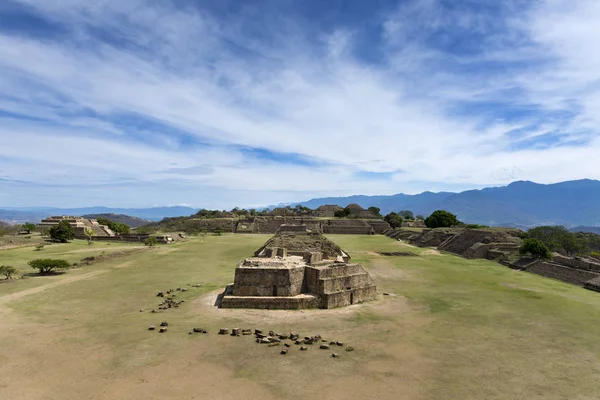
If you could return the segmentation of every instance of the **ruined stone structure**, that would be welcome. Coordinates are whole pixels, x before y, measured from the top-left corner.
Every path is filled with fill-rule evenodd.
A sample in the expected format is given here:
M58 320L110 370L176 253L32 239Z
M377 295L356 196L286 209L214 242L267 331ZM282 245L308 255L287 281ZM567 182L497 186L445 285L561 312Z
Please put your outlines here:
M52 216L42 220L39 226L42 229L46 229L58 225L61 221L66 220L73 228L77 238L85 238L85 229L88 228L94 232L94 236L101 237L110 237L115 236L115 233L107 226L99 224L96 219L88 219L72 216Z
M236 268L233 286L229 286L221 302L221 308L297 309L310 308L332 308L354 304L376 299L376 285L362 265L349 262L350 256L335 244L320 234L308 232L305 226L283 225L276 235L254 253L254 257L245 259Z

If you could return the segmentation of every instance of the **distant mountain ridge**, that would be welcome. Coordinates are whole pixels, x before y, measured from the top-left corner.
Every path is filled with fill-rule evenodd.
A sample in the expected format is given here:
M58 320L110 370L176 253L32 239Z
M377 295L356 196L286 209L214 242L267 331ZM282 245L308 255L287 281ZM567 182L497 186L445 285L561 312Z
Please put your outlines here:
M542 225L563 225L569 228L578 226L593 227L600 226L600 181L587 179L550 184L540 184L528 181L517 181L506 186L464 191L459 193L447 192L425 192L414 195L405 194L368 196L362 195L339 197L318 198L290 205L302 204L313 209L326 204L336 204L342 206L355 203L365 208L372 206L379 207L384 215L392 211L408 210L426 216L437 209L444 209L456 214L461 221L486 225L525 228ZM123 214L157 222L166 217L189 216L198 212L198 208L175 206L177 207L125 208L93 207L64 209L48 207L8 208L0 210L0 219L14 224L28 222L36 223L50 215L70 215L79 216L91 214Z
M121 214L107 213L101 213L99 214L90 214L82 215L83 218L92 219L105 218L111 221L125 224L132 228L136 228L148 224L154 221L138 218L138 217Z
M94 207L72 208L36 207L29 207L20 209L12 207L4 209L0 208L0 220L6 221L15 224L21 224L26 222L39 223L42 219L52 215L65 215L80 216L94 214L118 214L130 216L152 221L159 221L167 217L175 217L185 215L190 215L196 213L199 209L181 206L144 208L114 208L99 206Z
M380 207L383 214L393 211L408 210L426 216L437 209L444 209L456 214L461 221L496 226L519 227L524 228L541 225L563 225L569 227L580 225L589 226L600 226L600 181L586 179L545 185L527 181L517 181L503 187L495 187L478 190L470 190L458 193L444 192L435 193L425 192L415 195L400 194L385 196L358 196L319 198L299 203L312 209L325 204L336 204L343 206L355 202L363 207L375 206Z

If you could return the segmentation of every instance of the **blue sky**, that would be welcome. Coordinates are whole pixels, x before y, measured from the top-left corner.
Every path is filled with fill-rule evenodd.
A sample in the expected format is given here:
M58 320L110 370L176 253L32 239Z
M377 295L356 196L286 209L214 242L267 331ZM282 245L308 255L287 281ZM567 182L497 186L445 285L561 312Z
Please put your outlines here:
M0 4L0 206L145 206L187 204L200 207L258 206L327 196L472 189L523 180L545 183L584 178L600 179L600 16L600 2L593 0L526 0L312 1L264 0L260 1L126 0L3 0Z

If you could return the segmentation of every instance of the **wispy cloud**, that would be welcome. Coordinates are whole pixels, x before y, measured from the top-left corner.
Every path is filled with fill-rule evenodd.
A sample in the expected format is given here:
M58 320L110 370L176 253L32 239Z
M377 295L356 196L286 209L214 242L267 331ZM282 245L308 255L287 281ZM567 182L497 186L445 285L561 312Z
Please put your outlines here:
M229 7L219 7L211 2L132 1L11 0L0 5L0 26L0 167L6 180L30 182L29 186L1 183L12 196L11 204L139 204L142 193L158 204L185 203L214 207L265 204L331 194L412 192L435 189L478 187L524 179L546 182L600 176L598 128L600 124L600 6L595 0L498 1L485 6L473 1L450 2L435 0L382 3L359 19L358 2L341 9L318 2L231 2ZM88 191L69 198L70 185L87 185ZM42 185L56 185L40 199Z

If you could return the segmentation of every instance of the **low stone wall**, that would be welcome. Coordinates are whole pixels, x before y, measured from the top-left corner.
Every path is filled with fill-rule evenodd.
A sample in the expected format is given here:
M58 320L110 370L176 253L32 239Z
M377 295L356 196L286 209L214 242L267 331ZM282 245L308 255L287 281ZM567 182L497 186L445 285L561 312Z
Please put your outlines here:
M373 285L373 281L366 272L344 276L328 278L320 278L318 284L318 293L326 293L324 294L347 290L347 288L361 288L369 285Z
M375 286L371 286L364 288L359 288L347 291L325 294L321 296L321 303L319 306L322 308L333 308L362 303L363 302L375 300L377 295Z
M587 282L584 285L585 288L591 290L595 291L600 292L600 276L597 277Z
M595 272L600 273L600 263L594 260L583 258L577 257L573 258L567 257L560 255L556 255L553 257L553 261L561 265L568 266L573 268L591 271Z
M598 277L600 274L579 269L577 269L559 265L554 263L542 261L538 261L527 267L525 270L529 272L580 286L584 286L586 282L590 281Z
M326 225L322 225L322 230L324 234L348 234L367 235L371 235L375 233L371 226L344 226Z
M135 235L113 236L97 236L93 237L93 241L100 241L123 242L133 242L142 243L150 236L147 234L140 235Z
M256 297L234 296L224 296L220 306L222 308L241 308L264 309L274 309L293 310L317 308L319 304L316 297L308 295L301 295L303 296L289 297Z
M383 220L373 219L368 219L370 220L365 220L365 221L368 225L372 227L375 234L382 234L386 231L390 229L391 229L390 224Z

